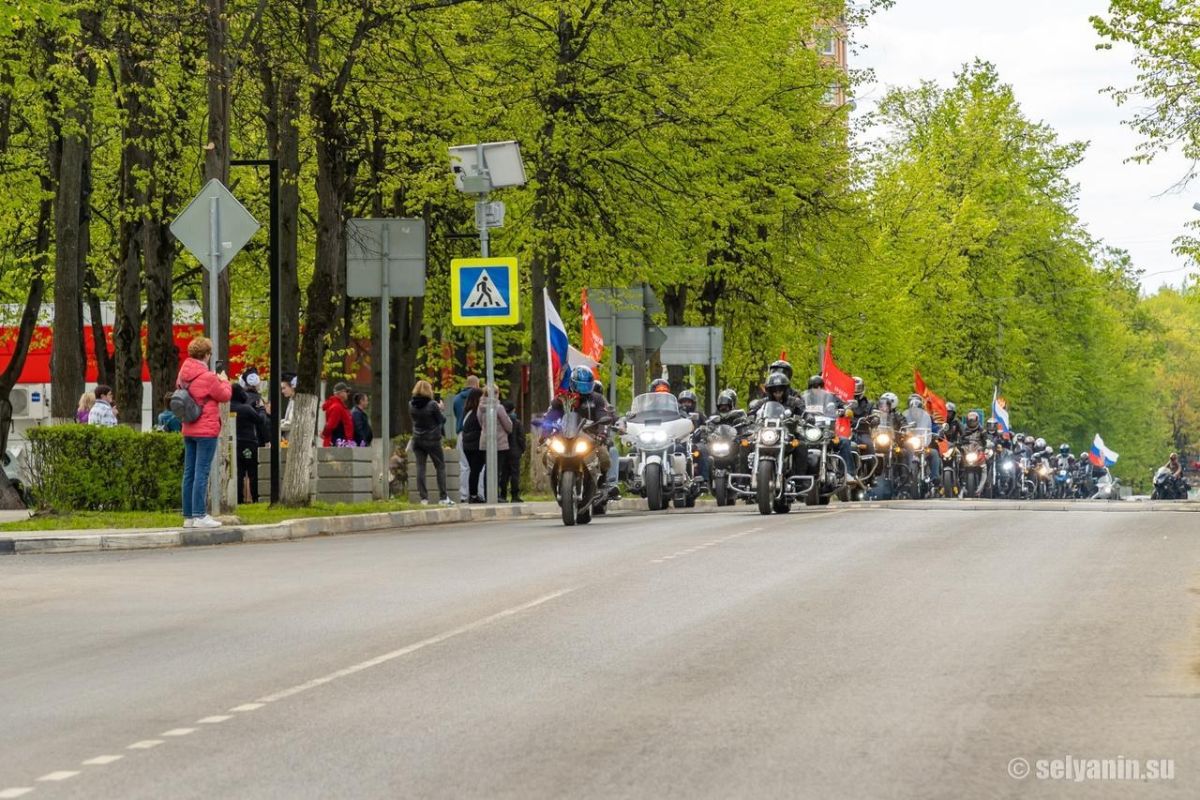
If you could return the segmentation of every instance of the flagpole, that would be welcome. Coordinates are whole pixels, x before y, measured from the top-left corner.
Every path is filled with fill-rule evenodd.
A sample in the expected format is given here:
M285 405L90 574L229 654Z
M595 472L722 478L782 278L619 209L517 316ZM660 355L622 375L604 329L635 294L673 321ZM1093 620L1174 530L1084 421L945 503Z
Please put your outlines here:
M555 381L553 366L553 360L551 350L550 327L550 320L548 310L551 305L547 287L543 287L543 295L545 327L546 354L548 378L548 387L549 395L548 402L552 403L554 399Z

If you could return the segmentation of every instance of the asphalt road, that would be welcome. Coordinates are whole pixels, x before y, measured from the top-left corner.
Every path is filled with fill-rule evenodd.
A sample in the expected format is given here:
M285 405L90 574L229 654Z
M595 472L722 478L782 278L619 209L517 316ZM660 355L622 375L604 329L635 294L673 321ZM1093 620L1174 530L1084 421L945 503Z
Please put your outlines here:
M570 531L549 520L227 547L0 559L0 798L526 798L559 797L733 798L1200 797L1200 659L1197 599L1200 516L1184 513L902 511L875 508L762 518L751 512L610 517ZM1131 760L1172 762L1171 780L1087 780L1088 759L1105 759L1128 776Z

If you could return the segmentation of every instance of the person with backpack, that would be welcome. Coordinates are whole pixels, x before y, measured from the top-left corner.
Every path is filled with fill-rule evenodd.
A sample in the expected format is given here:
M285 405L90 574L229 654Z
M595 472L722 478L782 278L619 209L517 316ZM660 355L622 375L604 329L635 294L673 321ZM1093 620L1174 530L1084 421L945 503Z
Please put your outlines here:
M212 351L212 341L204 337L197 337L188 344L188 357L181 366L177 378L177 389L171 398L171 409L181 420L185 446L183 483L182 492L184 527L213 528L222 526L220 522L207 513L209 475L221 431L220 404L230 401L232 394L231 385L225 373L216 374L209 367Z
M249 395L248 391L239 384L234 384L232 388L230 411L236 415L236 442L237 484L240 496L244 502L259 503L258 474L258 449L269 441L269 419L261 401L255 405Z

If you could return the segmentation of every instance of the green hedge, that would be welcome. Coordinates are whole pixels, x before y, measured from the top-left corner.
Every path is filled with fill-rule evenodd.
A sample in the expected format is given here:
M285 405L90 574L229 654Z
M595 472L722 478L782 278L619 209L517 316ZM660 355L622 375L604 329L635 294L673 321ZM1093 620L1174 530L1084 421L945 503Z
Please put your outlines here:
M140 433L122 425L114 428L70 424L35 428L29 431L30 450L29 454L30 488L38 508L61 512L91 510L98 511L169 511L181 508L183 440L180 434Z

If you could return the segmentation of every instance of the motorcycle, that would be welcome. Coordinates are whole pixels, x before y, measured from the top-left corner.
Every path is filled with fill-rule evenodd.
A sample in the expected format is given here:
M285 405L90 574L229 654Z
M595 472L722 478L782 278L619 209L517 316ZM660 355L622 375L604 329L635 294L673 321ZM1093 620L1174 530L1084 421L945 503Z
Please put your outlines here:
M1033 499L1047 499L1052 496L1053 484L1053 468L1047 458L1041 454L1035 454L1031 460L1033 488L1032 495Z
M828 409L811 407L804 412L800 427L800 445L797 449L797 456L808 480L807 490L803 493L805 504L811 506L828 504L831 497L835 495L844 502L850 500L847 479L847 465L835 449L838 440L836 430L836 417L827 414Z
M989 459L989 451L980 446L976 441L969 441L963 449L962 458L962 497L981 497L993 484L989 482L989 476L994 479L995 459Z
M1158 469L1153 478L1154 489L1151 495L1151 500L1184 500L1188 499L1189 484L1182 478L1177 478L1168 467L1164 466Z
M751 497L751 479L748 469L749 440L746 435L749 425L748 421L739 426L723 423L718 415L709 419L703 437L703 443L711 460L711 490L718 506L726 506L735 504L739 496Z
M939 438L937 444L941 457L941 469L940 488L943 497L948 498L958 497L961 484L960 476L962 457L962 449L950 443L943 434Z
M691 438L694 426L691 420L681 415L677 399L668 393L648 393L635 397L628 415L617 422L625 444L634 451L627 463L628 484L631 491L646 498L651 511L665 510L673 500L676 508L694 507L700 484L694 477L693 458Z
M1064 457L1060 456L1057 461L1056 468L1054 474L1054 483L1053 496L1057 499L1072 499L1075 495L1075 490L1074 479L1069 461Z
M752 434L754 449L750 459L753 492L761 515L790 512L792 502L800 496L805 482L814 483L810 477L794 474L793 465L801 460L800 442L795 436L796 419L790 410L780 403L768 400L757 409L756 422Z
M551 487L561 510L563 525L589 524L594 514L603 515L607 511L608 493L598 491L601 479L597 450L605 444L594 433L595 423L585 419L573 411L567 411L563 416L559 432L550 438L545 456Z
M1105 470L1102 475L1095 480L1096 490L1090 499L1097 500L1120 500L1120 481L1112 475L1110 471Z
M902 432L904 447L910 466L908 489L909 496L913 499L924 499L932 493L932 478L930 474L931 461L929 454L932 443L932 433L930 428L910 426L905 427Z

